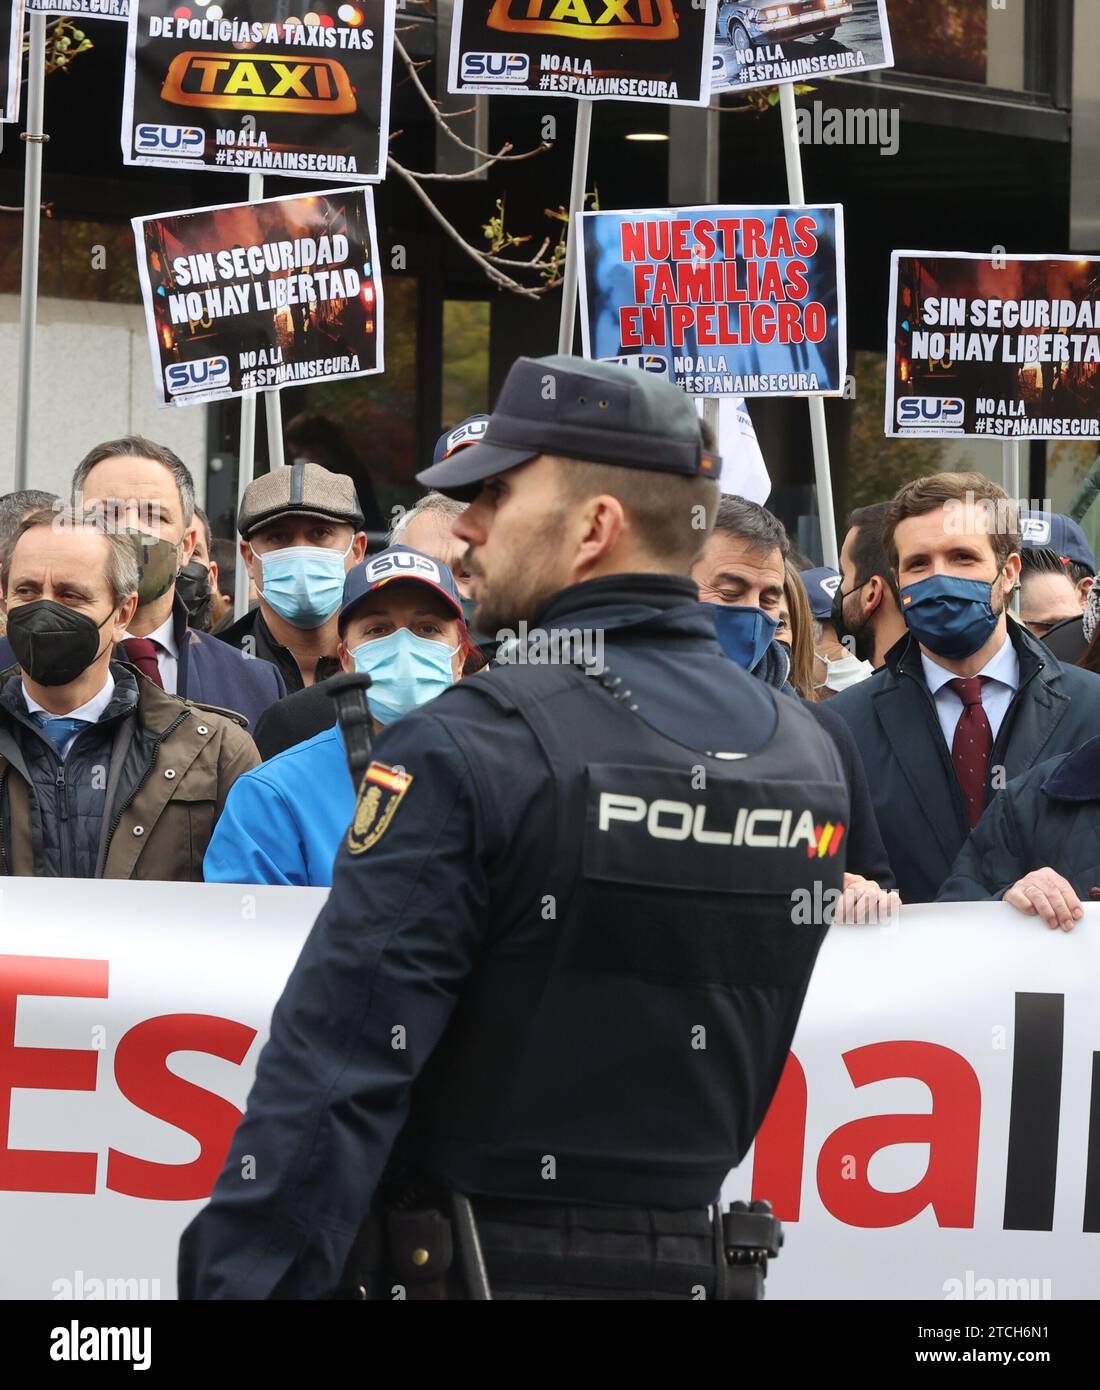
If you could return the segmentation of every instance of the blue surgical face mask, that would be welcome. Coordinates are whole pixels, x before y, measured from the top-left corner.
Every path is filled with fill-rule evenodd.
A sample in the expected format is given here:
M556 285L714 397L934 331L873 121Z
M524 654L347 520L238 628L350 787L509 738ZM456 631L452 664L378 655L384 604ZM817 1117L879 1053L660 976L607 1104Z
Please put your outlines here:
M900 592L902 614L910 631L919 643L935 654L949 660L961 660L976 653L991 636L1001 616L992 609L992 582L945 575L934 575L902 588Z
M384 637L364 642L350 651L357 671L369 675L372 683L367 692L368 706L380 724L387 725L409 711L426 703L454 683L452 660L459 648L418 636L403 627Z
M284 548L259 555L263 579L262 598L291 625L304 629L318 628L335 613L341 603L345 578L345 562L355 538L343 553L327 547L300 546Z
M760 661L772 641L779 626L778 621L759 608L750 606L707 604L714 617L717 639L725 655L750 673Z

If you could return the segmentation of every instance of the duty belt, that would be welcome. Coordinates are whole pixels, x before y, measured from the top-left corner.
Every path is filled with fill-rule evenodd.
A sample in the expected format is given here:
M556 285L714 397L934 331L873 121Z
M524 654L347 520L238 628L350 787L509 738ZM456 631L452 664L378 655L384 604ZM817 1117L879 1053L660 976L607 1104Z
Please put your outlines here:
M777 1257L783 1242L782 1226L765 1201L676 1211L537 1203L450 1193L445 1203L386 1205L372 1216L368 1239L358 1244L358 1270L347 1296L377 1300L562 1299L678 1299L757 1300L763 1298L768 1260Z

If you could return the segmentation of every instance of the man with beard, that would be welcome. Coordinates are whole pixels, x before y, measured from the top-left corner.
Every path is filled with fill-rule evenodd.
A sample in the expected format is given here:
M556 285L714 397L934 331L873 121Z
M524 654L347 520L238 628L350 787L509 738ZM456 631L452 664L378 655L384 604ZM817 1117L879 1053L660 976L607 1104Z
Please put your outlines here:
M482 441L423 471L420 482L471 502L456 522L481 630L513 632L492 673L471 675L381 734L333 873L333 887L276 1009L249 1103L210 1203L183 1234L179 1286L183 1298L455 1297L471 1282L485 1295L469 1224L473 1209L492 1298L718 1298L760 1296L763 1238L720 1225L711 1207L729 1168L740 1162L772 1101L825 926L796 924L792 893L841 894L848 800L835 747L799 703L750 678L725 657L689 572L716 514L720 461L707 450L691 399L668 383L633 369L559 356L514 363ZM758 1261L730 1264L725 1250L744 1241Z
M833 596L832 621L834 630L858 661L869 661L876 670L884 665L886 654L907 632L905 621L901 615L895 582L883 542L883 529L886 514L891 504L887 500L857 509L849 516L848 529L840 554L841 582Z
M905 483L889 505L884 518L884 545L908 632L886 654L884 671L834 696L828 707L848 721L863 757L880 831L903 902L932 902L988 802L1010 781L1039 761L1073 749L1100 732L1100 677L1062 664L1018 622L1008 620L1006 606L1021 571L1018 508L1003 489L978 473L940 473Z

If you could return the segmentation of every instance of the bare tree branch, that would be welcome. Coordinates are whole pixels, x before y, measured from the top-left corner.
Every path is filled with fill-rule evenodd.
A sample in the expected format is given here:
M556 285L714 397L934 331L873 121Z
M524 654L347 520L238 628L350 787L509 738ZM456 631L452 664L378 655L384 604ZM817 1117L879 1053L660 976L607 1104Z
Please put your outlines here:
M442 113L436 101L427 90L421 80L416 66L401 42L395 35L394 46L404 62L413 82L429 109L435 121L451 140L462 148L485 159L497 159L518 160L530 157L530 153L515 155L495 155L491 152L471 145L462 140L448 124L445 117L465 113Z
M526 287L496 268L486 256L464 239L438 208L413 176L390 155L387 161L388 166L404 179L432 216L463 252L478 264L491 282L522 296L534 299L540 298L545 291L541 288Z
M510 156L506 153L514 147L509 143L505 143L498 154L489 156L483 163L469 170L459 173L445 173L418 171L406 169L407 173L416 179L442 181L468 181L505 158L526 159L535 156L550 148L547 143L515 156Z

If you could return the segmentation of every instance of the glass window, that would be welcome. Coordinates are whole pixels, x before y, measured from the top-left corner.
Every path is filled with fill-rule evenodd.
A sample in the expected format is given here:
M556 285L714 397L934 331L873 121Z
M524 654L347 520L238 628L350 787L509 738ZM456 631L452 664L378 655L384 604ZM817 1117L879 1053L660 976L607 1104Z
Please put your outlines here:
M417 367L419 282L414 275L387 275L384 280L384 370L381 374L284 390L281 394L284 430L294 421L307 421L310 434L317 433L316 417L338 427L348 455L346 468L354 477L359 468L364 468L386 525L396 504L405 505L420 490L413 474L424 464L418 453ZM367 500L360 489L360 497L367 511Z
M41 245L39 265L39 291L42 296L113 303L139 303L141 299L133 234L129 224L116 224L44 217L41 226ZM20 293L22 224L19 218L0 219L0 293L16 294Z
M446 300L443 306L442 423L443 429L449 429L470 415L487 412L489 408L490 334L490 305L484 301L468 301Z
M851 426L847 442L846 501L850 509L891 498L900 486L911 479L941 471L979 471L999 483L1002 478L1002 447L998 441L888 438L884 436L886 358L884 353L857 351L850 355L850 371L855 375L855 399L850 403L830 403L826 409L852 409ZM1022 453L1021 476L1026 485L1026 446ZM832 467L839 469L842 460L835 459Z
M986 83L990 16L986 0L889 0L888 13L896 66L901 71L976 83ZM1008 11L998 14L993 22L1000 23ZM1022 4L1013 7L1022 12Z

